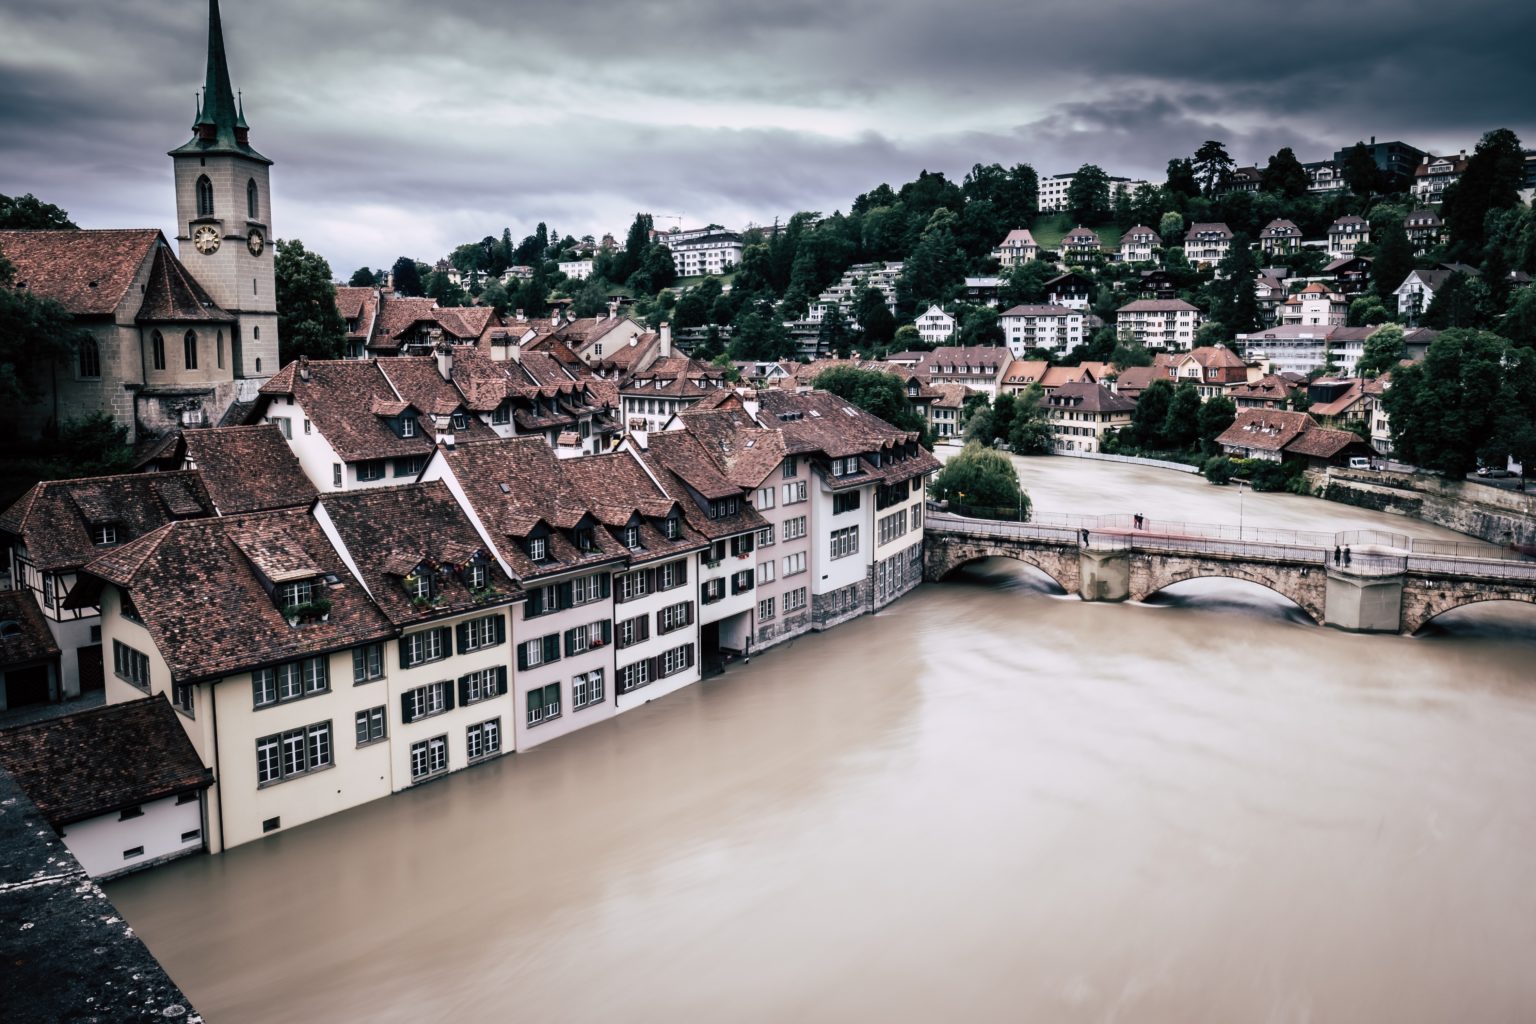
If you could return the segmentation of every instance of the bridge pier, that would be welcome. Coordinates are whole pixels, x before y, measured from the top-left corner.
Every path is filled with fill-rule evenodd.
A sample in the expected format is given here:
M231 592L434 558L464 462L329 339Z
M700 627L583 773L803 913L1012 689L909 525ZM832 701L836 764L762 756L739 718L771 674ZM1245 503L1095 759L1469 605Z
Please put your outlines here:
M1327 575L1325 598L1325 623L1348 631L1374 633L1399 633L1403 626L1403 600L1404 576L1400 574L1385 576L1359 576L1330 569Z
M1090 548L1082 548L1079 555L1080 598L1085 601L1117 602L1126 600L1130 595L1130 554L1128 550L1097 550Z

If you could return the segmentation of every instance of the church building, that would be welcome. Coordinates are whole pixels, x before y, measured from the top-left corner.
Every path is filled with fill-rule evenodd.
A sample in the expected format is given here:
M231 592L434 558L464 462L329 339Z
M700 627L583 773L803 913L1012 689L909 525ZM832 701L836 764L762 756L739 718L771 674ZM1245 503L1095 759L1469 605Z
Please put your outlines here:
M239 404L253 401L261 384L278 370L278 336L269 177L272 162L251 147L242 105L231 85L217 0L210 0L206 79L189 141L168 153L173 160L177 230L175 250L158 229L0 230L0 251L15 267L14 286L61 303L85 332L72 355L55 363L29 382L39 399L8 412L13 430L23 436L46 436L64 423L102 410L130 429L130 441L142 445L187 426L218 425Z

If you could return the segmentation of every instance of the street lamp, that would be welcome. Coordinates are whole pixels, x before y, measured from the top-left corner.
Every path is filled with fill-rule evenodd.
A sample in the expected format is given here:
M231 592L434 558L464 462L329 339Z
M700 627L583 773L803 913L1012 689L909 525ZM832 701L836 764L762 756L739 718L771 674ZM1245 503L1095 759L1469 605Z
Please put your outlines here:
M1237 486L1239 497L1239 543L1243 540L1244 529L1243 524L1243 485L1241 480L1237 480Z

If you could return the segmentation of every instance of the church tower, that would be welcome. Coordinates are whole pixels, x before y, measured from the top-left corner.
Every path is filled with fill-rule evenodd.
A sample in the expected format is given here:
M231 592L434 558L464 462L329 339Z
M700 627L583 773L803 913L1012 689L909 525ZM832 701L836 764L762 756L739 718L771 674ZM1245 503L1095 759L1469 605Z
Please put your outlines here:
M190 141L169 153L173 160L177 209L177 241L180 260L220 307L236 316L231 349L235 379L258 381L272 376L279 369L277 322L269 179L271 161L250 147L242 101L234 93L227 64L218 0L210 0L206 79ZM248 400L255 396L244 394L249 385L242 385L239 399Z

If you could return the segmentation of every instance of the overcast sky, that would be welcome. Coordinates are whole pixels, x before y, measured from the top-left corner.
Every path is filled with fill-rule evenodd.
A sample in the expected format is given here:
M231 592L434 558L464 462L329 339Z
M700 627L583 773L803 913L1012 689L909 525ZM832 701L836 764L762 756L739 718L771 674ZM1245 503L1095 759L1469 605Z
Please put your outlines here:
M244 94L253 145L273 160L274 234L301 238L344 278L358 265L386 266L402 253L432 261L459 243L510 228L519 239L541 219L563 234L622 234L637 210L653 212L658 226L763 223L804 208L830 212L883 181L899 186L925 168L960 178L974 162L1030 163L1044 176L1094 161L1112 174L1160 180L1167 160L1216 137L1240 163L1259 163L1287 144L1306 162L1361 138L1400 139L1436 153L1471 147L1485 129L1508 126L1536 146L1536 5L1527 0L1327 0L1257 3L1240 0L771 0L434 0L224 0L223 15L233 82ZM207 14L204 0L0 0L0 193L32 193L65 207L82 227L155 226L174 234L168 150L186 141L204 71Z

